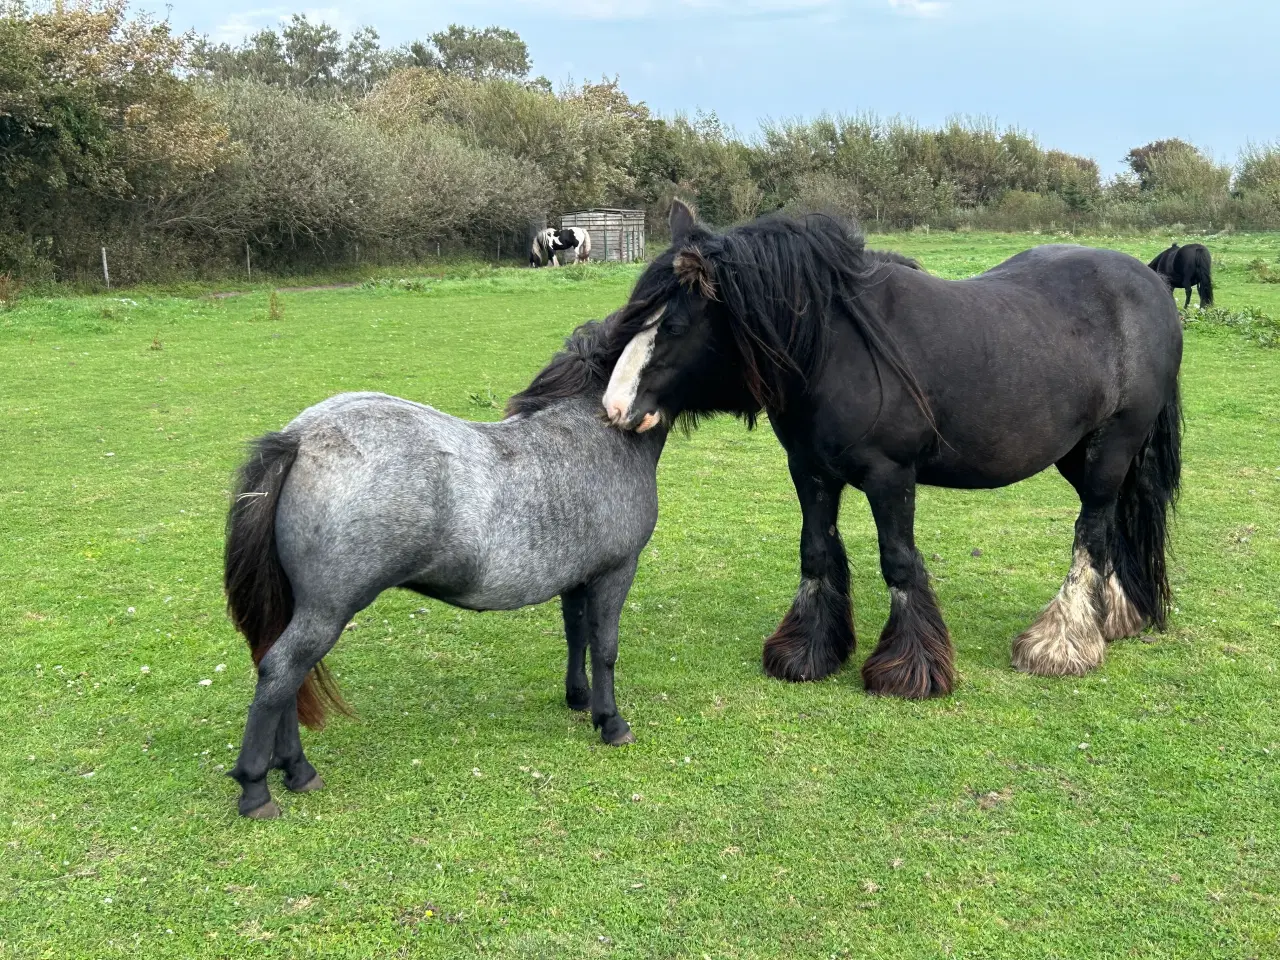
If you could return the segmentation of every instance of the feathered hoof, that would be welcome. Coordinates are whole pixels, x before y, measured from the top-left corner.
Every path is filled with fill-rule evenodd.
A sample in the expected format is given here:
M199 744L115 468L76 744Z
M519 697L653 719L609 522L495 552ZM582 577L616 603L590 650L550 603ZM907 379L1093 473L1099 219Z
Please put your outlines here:
M949 634L931 592L920 588L909 590L891 588L891 611L878 646L862 667L863 684L870 694L921 700L950 694L954 686L953 652Z
M849 598L820 579L804 579L801 584L792 606L773 635L766 640L762 659L764 672L769 676L791 682L805 682L819 680L838 672L856 646Z
M574 689L566 691L566 704L568 708L574 711L587 711L590 707L590 701L591 693L589 688L582 689Z
M1046 609L1037 622L1013 641L1012 664L1017 671L1040 676L1076 676L1085 674L1101 664L1105 653L1105 641L1096 621L1090 617L1080 617L1066 605L1055 599Z
M1112 641L1137 636L1145 630L1149 623L1128 598L1116 575L1112 573L1105 582L1104 591L1104 603L1105 615L1102 627L1102 633L1105 640Z
M935 663L928 660L922 655L907 657L889 655L878 657L874 654L863 665L862 674L866 691L872 695L897 697L912 700L921 700L950 695L953 689L954 679L952 666L949 659L943 663Z

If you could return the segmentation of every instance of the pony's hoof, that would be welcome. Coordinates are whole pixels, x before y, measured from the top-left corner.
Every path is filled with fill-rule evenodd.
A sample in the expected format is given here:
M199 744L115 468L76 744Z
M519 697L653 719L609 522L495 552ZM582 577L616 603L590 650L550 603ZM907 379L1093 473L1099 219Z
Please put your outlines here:
M587 711L590 707L590 690L589 689L579 692L573 692L566 694L566 703L569 709L576 711Z
M277 804L273 801L269 801L254 809L242 815L248 818L259 820L275 819L281 817L281 811Z
M601 726L601 736L603 741L610 746L619 746L634 743L635 739L627 722L615 714L604 722Z
M323 789L325 785L321 777L317 774L302 786L295 788L290 788L293 792L300 793L305 793L314 792Z

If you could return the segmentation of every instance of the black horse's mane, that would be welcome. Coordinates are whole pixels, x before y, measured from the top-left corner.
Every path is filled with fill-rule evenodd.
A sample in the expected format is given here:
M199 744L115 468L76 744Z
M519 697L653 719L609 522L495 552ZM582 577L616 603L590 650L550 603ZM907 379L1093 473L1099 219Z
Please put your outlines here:
M564 346L526 388L510 397L505 408L505 417L531 413L544 409L559 400L581 395L594 388L603 389L623 346L614 347L617 339L611 335L610 328L617 315L602 320L593 320L578 326L566 340Z
M852 323L878 363L884 363L898 376L928 417L929 406L893 335L889 322L861 293L884 278L889 264L921 269L917 261L893 252L869 250L857 225L823 213L800 216L774 214L718 234L698 225L691 235L658 258L639 279L630 301L609 326L617 350L643 329L660 307L679 295L683 286L711 296L723 306L743 364L749 390L763 409L784 407L791 388L809 381L826 356L830 331L828 317L838 313Z
M875 282L887 263L919 270L923 268L913 259L891 251L867 249L856 226L825 215L810 215L800 219L776 214L719 235L702 229L690 242L710 261L730 265L716 274L717 297L728 306L751 386L763 408L784 397L785 379L797 373L806 380L821 362L826 346L825 315L831 306L842 305L871 347L873 354L885 360L912 389L915 383L900 356L883 319L870 312L856 295L865 285ZM602 320L593 320L576 327L561 349L525 389L513 395L506 404L504 417L534 413L562 400L604 387L624 347L644 326L656 308L679 291L670 250L643 274L627 306ZM687 428L697 423L698 416L690 412L684 419Z

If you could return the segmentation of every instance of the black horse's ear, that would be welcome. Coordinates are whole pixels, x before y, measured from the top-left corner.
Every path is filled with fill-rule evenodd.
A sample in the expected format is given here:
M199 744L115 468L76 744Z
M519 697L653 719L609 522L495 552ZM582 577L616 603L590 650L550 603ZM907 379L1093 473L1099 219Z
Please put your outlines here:
M696 217L692 209L678 198L673 200L670 213L669 222L673 245L680 244L691 236L696 226Z
M716 299L716 286L713 265L698 249L692 247L679 252L674 259L674 270L679 281L692 292L698 293L705 299L712 300Z

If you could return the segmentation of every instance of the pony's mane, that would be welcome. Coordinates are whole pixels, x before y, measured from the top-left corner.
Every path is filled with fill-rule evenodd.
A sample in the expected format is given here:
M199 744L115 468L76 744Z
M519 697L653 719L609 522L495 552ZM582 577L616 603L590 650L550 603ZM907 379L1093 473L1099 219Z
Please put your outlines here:
M603 321L593 320L580 325L566 340L564 346L524 390L512 396L506 403L504 418L539 411L560 400L582 395L597 388L602 392L622 348L612 349L615 342L609 330L616 314Z
M805 385L824 363L830 335L829 316L838 314L851 323L864 340L878 368L882 362L898 376L926 416L932 420L927 401L896 342L888 320L861 293L884 279L891 264L921 270L918 262L894 252L868 250L858 225L824 214L793 215L772 214L717 234L698 224L690 235L659 257L640 278L630 300L611 325L610 335L623 345L644 328L657 309L680 294L682 282L689 289L690 274L705 269L707 291L722 305L743 364L747 386L762 409L783 409L793 388Z

